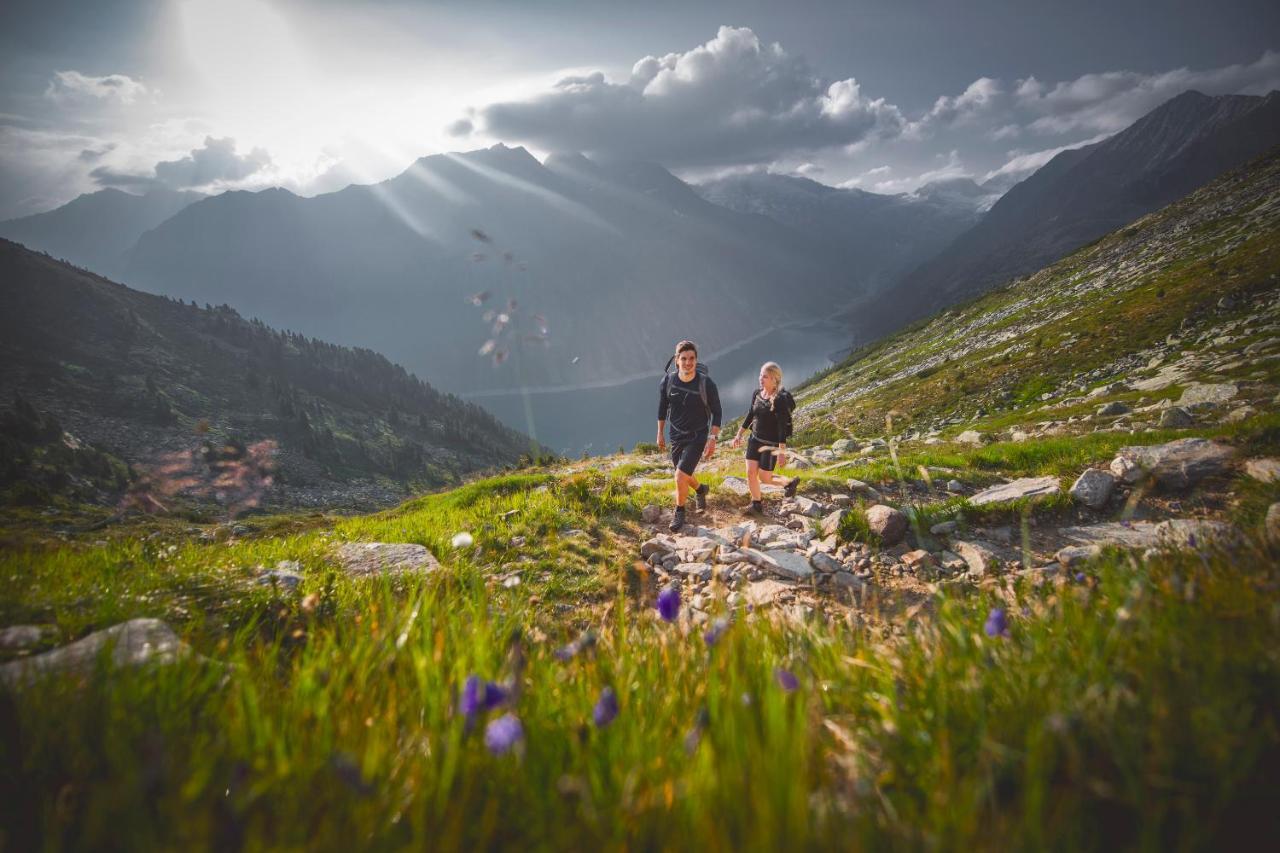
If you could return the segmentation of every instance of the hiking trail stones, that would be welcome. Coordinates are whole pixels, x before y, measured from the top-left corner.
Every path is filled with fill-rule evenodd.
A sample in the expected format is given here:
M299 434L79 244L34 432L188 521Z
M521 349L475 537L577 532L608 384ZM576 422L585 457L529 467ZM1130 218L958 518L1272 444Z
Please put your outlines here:
M907 531L908 521L906 515L896 508L881 504L877 504L866 509L865 516L870 531L878 536L883 547L891 547L901 542Z
M101 655L110 649L110 662L117 667L138 667L149 663L169 664L185 657L192 652L163 621L151 617L130 620L91 634L73 643L29 658L22 659L0 666L0 683L12 686L19 686L47 675L66 674L88 675L93 672Z
M982 577L997 570L1001 562L1000 558L992 547L986 543L977 541L954 541L951 548L966 563L970 575L974 577Z
M976 506L1011 501L1026 498L1049 497L1060 493L1060 486L1057 478L1052 476L1032 478L1021 478L980 491L970 498L970 504Z
M1185 438L1158 445L1125 447L1118 450L1117 459L1123 458L1152 476L1159 485L1172 489L1184 489L1207 477L1224 473L1235 452L1231 447L1201 438ZM1117 475L1127 482L1136 482L1128 479L1131 474L1126 471L1126 475ZM1115 474L1117 463L1113 461L1111 469Z
M1091 468L1085 470L1078 478L1070 489L1070 495L1076 501L1094 509L1098 509L1105 506L1110 497L1115 485L1115 477L1108 471Z
M845 517L850 514L850 509L841 508L835 510L823 517L821 524L821 531L824 537L833 536L838 532L839 528Z
M351 542L338 546L336 552L344 570L351 575L359 577L385 574L424 573L439 569L440 565L434 556L422 545L407 543Z

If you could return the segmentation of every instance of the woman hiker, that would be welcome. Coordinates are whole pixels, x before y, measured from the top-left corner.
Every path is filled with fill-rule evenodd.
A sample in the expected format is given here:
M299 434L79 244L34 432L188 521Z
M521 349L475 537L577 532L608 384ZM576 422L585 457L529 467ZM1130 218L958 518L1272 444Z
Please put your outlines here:
M694 490L697 508L704 511L709 487L705 484L700 484L694 474L698 461L713 456L721 427L722 411L716 386L698 363L696 344L685 339L677 345L674 359L677 369L665 374L661 383L657 428L657 443L660 449L665 447L664 424L669 424L672 463L675 469L675 509L670 527L674 533L685 525L685 506L688 490Z
M752 433L747 443L746 464L748 485L752 501L748 510L752 514L763 514L761 482L775 484L774 469L784 467L786 460L786 443L792 432L792 412L796 406L793 397L782 385L782 371L778 364L769 361L760 368L758 388L753 394L748 410L732 443L735 448L741 445L744 432L751 428ZM795 495L799 479L793 476L782 487L787 498Z

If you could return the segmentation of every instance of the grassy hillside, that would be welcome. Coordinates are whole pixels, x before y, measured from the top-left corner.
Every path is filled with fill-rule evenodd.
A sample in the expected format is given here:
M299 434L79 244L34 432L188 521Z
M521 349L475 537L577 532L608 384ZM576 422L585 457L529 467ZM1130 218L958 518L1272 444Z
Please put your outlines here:
M409 485L428 487L454 482L464 473L509 465L541 450L476 406L439 392L379 355L271 329L224 306L204 308L136 291L4 241L0 248L0 299L6 307L0 325L0 399L11 406L0 435L9 450L0 489L22 483L50 493L112 503L120 496L119 483L58 466L67 444L85 443L139 471L172 463L175 454L195 455L193 476L208 474L206 460L229 447L242 458L248 446L272 441L275 488L268 497L285 505L384 505L406 496Z

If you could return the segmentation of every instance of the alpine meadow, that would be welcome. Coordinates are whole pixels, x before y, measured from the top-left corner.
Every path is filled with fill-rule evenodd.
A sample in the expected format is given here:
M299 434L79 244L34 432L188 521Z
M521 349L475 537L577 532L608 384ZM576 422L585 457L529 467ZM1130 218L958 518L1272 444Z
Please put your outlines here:
M0 17L0 850L1183 850L1270 849L1280 828L1280 233L1280 7L1252 0L1027 7L1006 0L652 4L105 0L95 5L17 0Z

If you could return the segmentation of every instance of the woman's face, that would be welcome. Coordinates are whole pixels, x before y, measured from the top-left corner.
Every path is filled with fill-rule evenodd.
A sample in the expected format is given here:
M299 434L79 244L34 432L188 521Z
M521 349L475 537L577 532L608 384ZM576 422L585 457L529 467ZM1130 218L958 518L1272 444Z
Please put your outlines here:
M771 374L763 370L759 373L759 379L760 387L767 393L772 393L776 388L776 380Z

